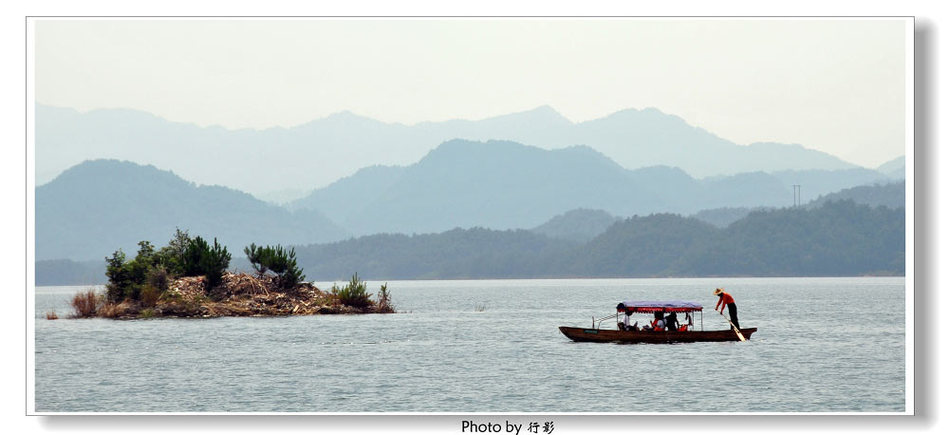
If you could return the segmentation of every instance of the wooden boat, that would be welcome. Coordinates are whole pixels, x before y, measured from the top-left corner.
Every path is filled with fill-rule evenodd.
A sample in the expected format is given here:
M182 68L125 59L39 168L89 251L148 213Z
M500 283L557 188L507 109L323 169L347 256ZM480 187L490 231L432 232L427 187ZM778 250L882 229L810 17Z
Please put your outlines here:
M562 326L558 327L562 333L573 341L582 342L652 343L744 341L739 337L750 338L757 328L740 328L741 336L737 332L736 328L704 331L704 318L700 320L700 329L695 329L693 312L702 314L703 307L698 303L682 301L625 301L618 304L616 314L593 319L593 323L590 328ZM637 313L652 313L656 319L662 318L669 319L666 313L686 313L687 322L674 330L651 330L627 327L630 316ZM615 318L617 329L600 328L600 324L608 318ZM620 320L621 313L626 318ZM672 319L677 318L672 314Z
M693 330L683 331L624 331L612 329L599 329L559 326L560 331L571 340L579 342L607 342L630 343L659 343L739 341L738 335L731 329L723 330L697 331ZM758 328L743 328L739 329L747 340Z

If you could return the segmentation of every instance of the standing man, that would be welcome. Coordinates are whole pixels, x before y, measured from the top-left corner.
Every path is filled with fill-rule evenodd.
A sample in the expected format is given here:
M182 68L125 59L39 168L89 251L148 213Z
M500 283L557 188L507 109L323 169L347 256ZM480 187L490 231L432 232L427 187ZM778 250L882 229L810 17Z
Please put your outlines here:
M727 293L722 288L718 288L712 293L720 298L716 304L715 309L722 313L726 306L728 307L730 319L735 328L740 329L737 313L737 307L734 299L731 295Z

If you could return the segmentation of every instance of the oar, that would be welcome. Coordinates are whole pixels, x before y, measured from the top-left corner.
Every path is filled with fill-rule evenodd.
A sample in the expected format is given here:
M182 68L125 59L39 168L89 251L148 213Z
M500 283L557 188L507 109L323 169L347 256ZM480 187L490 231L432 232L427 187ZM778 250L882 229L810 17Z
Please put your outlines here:
M730 319L725 316L722 312L718 311L721 316L728 322L736 333L740 341L742 342L746 341L746 339L740 331L730 320Z

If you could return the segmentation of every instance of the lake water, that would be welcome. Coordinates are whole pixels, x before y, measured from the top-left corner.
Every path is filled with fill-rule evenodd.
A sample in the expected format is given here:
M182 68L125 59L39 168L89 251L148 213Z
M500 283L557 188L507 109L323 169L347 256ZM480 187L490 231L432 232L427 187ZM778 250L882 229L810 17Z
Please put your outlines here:
M902 412L906 410L905 279L901 278L809 278L409 281L388 282L398 314L116 321L101 319L68 319L70 296L87 287L39 287L35 299L35 411L41 413L76 412L422 412L487 413L822 412ZM611 314L617 302L630 299L683 299L704 303L704 329L727 329L724 319L713 310L715 287L725 287L736 299L742 326L760 328L748 342L637 345L573 343L556 329L561 325L587 326L593 317ZM55 309L61 319L47 321L45 313Z

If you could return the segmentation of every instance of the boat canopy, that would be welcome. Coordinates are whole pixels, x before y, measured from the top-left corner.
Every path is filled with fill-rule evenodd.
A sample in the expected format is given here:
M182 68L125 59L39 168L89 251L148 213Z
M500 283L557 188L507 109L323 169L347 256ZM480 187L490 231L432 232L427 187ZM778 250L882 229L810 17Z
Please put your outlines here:
M685 312L700 311L704 308L700 304L688 301L674 300L669 300L665 301L626 301L622 302L617 305L617 312L624 313L636 313L661 312Z

